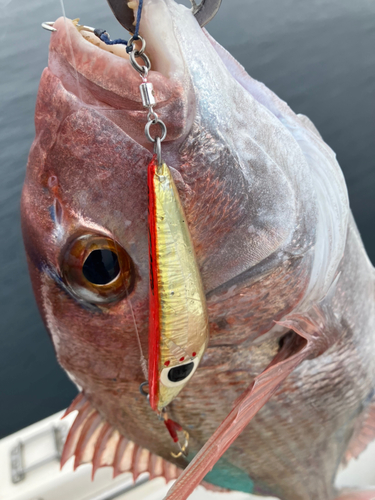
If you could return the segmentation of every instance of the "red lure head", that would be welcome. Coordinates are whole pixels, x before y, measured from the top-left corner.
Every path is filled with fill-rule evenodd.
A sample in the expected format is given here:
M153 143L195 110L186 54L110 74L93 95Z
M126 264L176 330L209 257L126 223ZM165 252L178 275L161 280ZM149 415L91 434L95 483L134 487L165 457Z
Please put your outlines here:
M149 302L149 392L150 404L153 410L155 410L158 402L158 380L159 376L158 371L160 352L160 326L158 280L157 266L155 258L157 245L156 240L155 207L155 198L154 185L153 181L157 168L155 154L148 168L148 195L149 199L148 208L149 238L149 253L150 275Z

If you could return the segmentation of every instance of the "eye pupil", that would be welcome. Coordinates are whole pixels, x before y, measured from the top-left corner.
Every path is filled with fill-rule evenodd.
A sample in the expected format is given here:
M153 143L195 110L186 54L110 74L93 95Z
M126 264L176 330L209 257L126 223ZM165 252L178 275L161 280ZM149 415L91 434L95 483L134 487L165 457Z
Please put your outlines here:
M85 261L82 269L84 277L91 283L98 285L106 285L115 279L118 275L120 271L118 256L110 250L106 249L98 249L91 252Z
M194 363L192 362L190 363L178 366L171 368L169 372L168 373L168 379L172 382L178 382L183 380L189 376L192 371L194 367Z

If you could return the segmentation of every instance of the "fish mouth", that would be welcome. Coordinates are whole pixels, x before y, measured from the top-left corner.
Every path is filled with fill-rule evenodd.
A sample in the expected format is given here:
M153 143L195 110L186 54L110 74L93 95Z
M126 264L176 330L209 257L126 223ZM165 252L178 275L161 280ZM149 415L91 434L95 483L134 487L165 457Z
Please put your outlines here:
M51 37L48 68L59 79L66 90L77 97L81 103L100 110L128 114L129 127L124 119L117 121L113 114L113 120L127 133L143 146L148 142L139 136L138 129L134 134L134 119L145 127L148 111L143 107L139 87L142 82L141 77L132 66L125 45L107 45L85 27L78 24L78 20L74 21L61 17L54 24L55 31ZM142 13L141 34L147 42L146 51L152 65L147 80L153 84L156 102L156 110L168 128L167 141L176 139L188 133L189 123L189 112L192 108L191 101L194 97L190 90L191 86L186 84L189 79L173 28L173 19L167 4L170 0L146 0ZM126 33L123 38L130 38ZM189 16L189 10L185 8ZM137 62L142 63L139 58Z

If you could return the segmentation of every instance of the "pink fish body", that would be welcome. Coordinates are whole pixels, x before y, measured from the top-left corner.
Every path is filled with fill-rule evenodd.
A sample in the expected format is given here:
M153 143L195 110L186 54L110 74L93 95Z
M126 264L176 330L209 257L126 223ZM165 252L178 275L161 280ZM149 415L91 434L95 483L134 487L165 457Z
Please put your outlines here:
M54 345L59 363L83 392L70 408L79 412L66 443L63 461L75 454L76 464L92 462L94 472L99 466L112 465L116 474L127 470L175 479L186 468L168 497L183 500L216 463L204 480L216 486L275 496L288 500L330 500L337 496L333 483L339 465L358 455L375 436L374 411L375 364L374 355L375 334L374 272L350 213L345 183L334 154L307 118L296 114L264 85L252 79L232 57L199 27L190 11L170 0L147 0L142 17L141 34L146 38L154 71L150 72L160 115L169 129L163 148L163 159L170 168L186 214L207 300L210 335L209 346L193 377L168 407L168 415L190 433L189 457L172 458L173 444L163 423L159 421L138 388L144 382L137 331L143 352L148 357L149 284L147 170L153 153L143 134L146 117L138 90L140 80L124 53L123 58L89 42L90 34L79 30L70 20L58 19L51 40L48 68L43 72L36 108L36 137L30 152L22 201L22 225L30 272L38 305ZM95 276L95 251L108 259L105 275ZM370 499L369 493L348 499Z

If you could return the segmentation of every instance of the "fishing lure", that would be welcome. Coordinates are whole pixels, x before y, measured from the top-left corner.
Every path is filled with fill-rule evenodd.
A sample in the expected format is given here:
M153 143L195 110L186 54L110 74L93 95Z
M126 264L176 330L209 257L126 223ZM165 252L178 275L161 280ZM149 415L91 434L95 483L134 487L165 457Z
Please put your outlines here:
M149 366L148 371L149 399L152 409L161 415L174 442L180 446L180 453L186 453L188 434L180 425L168 418L165 408L180 392L192 377L198 366L208 344L209 330L205 296L192 242L179 194L168 166L161 159L161 142L166 138L167 130L165 123L160 119L153 109L156 103L152 84L146 80L151 64L145 53L146 41L138 35L136 27L136 34L129 40L127 49L132 66L141 75L143 82L140 87L143 106L149 110L145 133L148 140L154 144L154 156L148 167L148 191L150 278L149 351ZM161 132L160 136L152 137L150 131L151 126L159 125ZM181 448L176 431L184 431L185 443ZM139 39L142 44L141 49L136 50L133 43ZM144 63L143 67L137 63L136 58L141 58ZM136 23L139 27L141 3Z
M208 340L208 320L202 283L195 257L193 247L178 193L169 169L165 163L159 165L154 157L148 168L150 252L150 311L149 356L150 403L153 410L161 411L174 399L193 375L205 350Z

